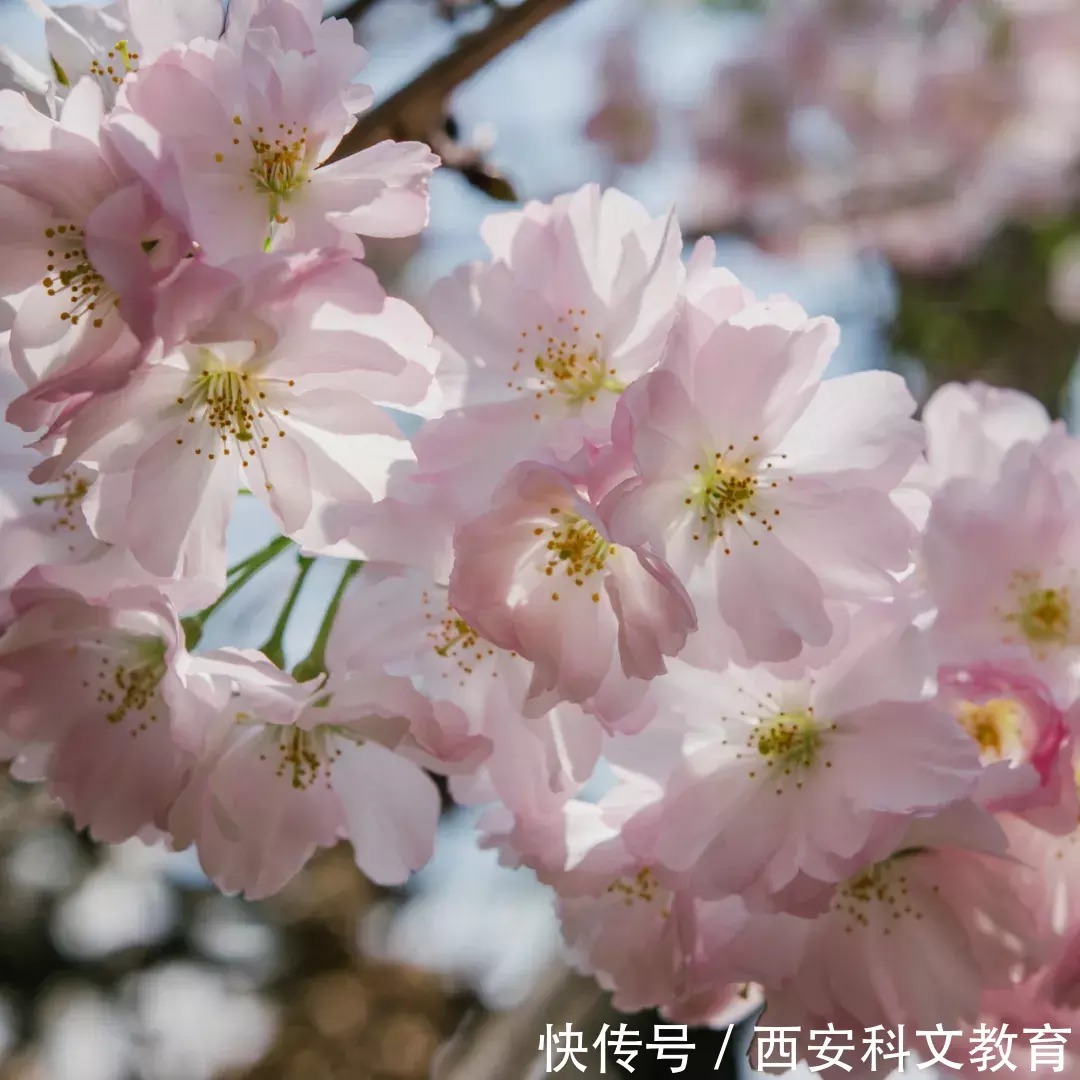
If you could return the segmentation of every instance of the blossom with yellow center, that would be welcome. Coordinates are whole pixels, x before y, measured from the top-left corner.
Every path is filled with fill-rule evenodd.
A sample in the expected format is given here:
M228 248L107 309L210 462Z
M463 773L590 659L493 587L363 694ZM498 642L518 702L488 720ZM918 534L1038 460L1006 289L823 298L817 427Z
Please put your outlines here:
M583 323L589 314L585 308L575 310L571 308L557 318L557 326L550 330L542 323L536 323L534 330L521 330L522 343L517 349L517 356L511 368L513 377L507 382L507 388L532 395L538 403L555 397L574 410L596 402L602 393L619 394L626 386L617 376L617 369L606 364L602 331L590 331ZM541 420L541 412L533 413L534 420Z
M660 916L665 919L669 918L671 894L659 884L651 867L646 866L639 869L632 877L624 876L616 879L607 886L606 893L621 900L624 906L631 907L639 903L651 906L656 905Z
M231 366L210 348L200 348L199 353L203 366L190 380L186 394L177 395L176 404L188 410L188 424L209 427L220 439L222 457L228 457L236 450L243 468L249 468L250 460L266 452L274 440L287 438L278 418L289 416L289 409L282 404L288 392L296 383L293 379L276 378ZM196 446L193 451L196 456L203 456L203 446ZM211 461L216 459L216 452L210 450L205 456ZM185 440L178 437L176 445L185 445ZM273 489L267 481L267 490Z
M1012 576L1009 587L1012 599L1009 607L1001 613L1002 620L1016 632L1022 642L1026 644L1037 657L1045 657L1049 652L1075 643L1077 632L1070 586L1062 583L1048 584L1039 573L1019 572Z
M157 697L158 687L167 670L165 641L151 637L132 637L119 652L115 642L96 641L96 646L106 650L100 658L100 667L94 679L83 678L82 689L91 692L101 716L112 726L131 721L130 733L133 738L158 721L163 707Z
M77 327L84 318L95 328L101 328L110 309L118 306L119 300L89 258L86 251L84 230L74 223L62 223L48 226L44 231L46 246L46 274L40 283L49 298L61 297L65 305L59 316L60 320Z
M702 462L694 463L689 492L684 499L684 505L693 509L698 524L692 534L692 540L711 544L724 538L726 530L733 526L742 529L759 527L766 532L772 532L780 512L779 508L764 506L760 496L779 487L781 474L772 472L778 462L752 453L739 453L733 443L725 451L715 452ZM752 443L760 443L760 436L754 434ZM730 555L730 546L725 542L724 553ZM781 453L777 459L781 461L787 456ZM758 546L759 540L753 539L752 546Z
M608 559L616 554L616 545L609 543L589 521L575 514L552 507L551 513L557 520L547 528L537 526L533 534L539 537L549 534L545 547L547 554L543 567L544 574L549 577L565 574L577 588L584 588L588 578L604 570ZM599 604L600 592L593 592L592 600ZM551 598L557 601L560 595L554 591Z
M968 701L961 702L958 707L958 717L961 724L978 744L982 761L1013 760L1024 756L1022 707L1014 700L1006 698L996 698L979 703Z

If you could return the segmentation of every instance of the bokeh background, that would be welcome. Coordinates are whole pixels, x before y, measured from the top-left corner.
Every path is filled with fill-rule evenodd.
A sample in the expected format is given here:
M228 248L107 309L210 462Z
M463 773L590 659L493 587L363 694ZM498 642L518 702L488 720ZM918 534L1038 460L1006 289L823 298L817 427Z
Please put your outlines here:
M1080 406L1080 0L574 0L559 9L448 96L445 123L427 134L451 165L434 178L431 227L415 242L378 245L371 255L391 291L422 305L429 284L464 260L484 256L477 226L506 201L550 198L590 180L619 185L659 213L676 204L687 237L715 236L719 258L761 294L783 292L840 321L844 335L834 368L892 367L903 372L919 399L950 378L977 378L1027 389L1074 426ZM377 890L358 874L346 849L325 853L275 900L255 904L215 894L192 857L134 844L105 849L74 833L41 793L0 779L0 1080L330 1080L519 1079L542 1072L537 1042L545 1024L573 1021L592 1038L611 1014L604 993L566 967L550 897L526 872L501 869L476 843L470 814L447 807L436 859L404 891ZM450 51L464 52L497 14L495 3L456 0L364 0L327 9L348 12L372 55L366 77L382 101ZM288 565L275 565L225 606L208 628L205 645L259 645L292 578ZM41 22L18 0L0 0L0 44L42 67L46 62ZM289 628L288 652L303 657L337 576L318 563ZM247 500L234 523L229 547L238 559L272 536L272 525ZM687 1075L735 1075L713 1069L719 1037L698 1031L699 1054ZM629 1019L648 1034L656 1016Z

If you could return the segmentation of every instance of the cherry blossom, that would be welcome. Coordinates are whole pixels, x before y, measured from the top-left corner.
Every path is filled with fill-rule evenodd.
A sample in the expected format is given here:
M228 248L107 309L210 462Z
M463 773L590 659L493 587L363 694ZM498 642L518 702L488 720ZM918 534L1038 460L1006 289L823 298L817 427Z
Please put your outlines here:
M11 363L29 391L9 409L9 418L29 430L50 421L71 396L119 386L143 355L142 343L151 336L156 286L172 272L191 245L113 150L102 128L103 100L100 89L87 78L70 93L56 122L35 111L24 97L9 91L0 92L0 239L5 252L0 291L16 311L10 339Z
M464 266L434 287L426 308L443 358L437 374L449 414L420 432L416 445L421 474L436 490L436 498L469 516L483 510L507 467L524 460L570 460L586 442L606 444L616 403L624 388L659 361L675 311L681 278L678 228L671 218L651 218L642 206L617 190L589 185L550 204L530 203L523 210L489 217L481 228L493 260ZM493 443L501 449L497 456L488 452Z
M166 814L194 760L172 740L172 725L185 706L183 637L173 608L158 594L146 588L121 590L93 604L75 594L46 585L30 575L11 596L15 615L0 641L0 725L16 757L15 769L26 779L43 779L50 793L64 805L79 828L87 828L99 841L118 842L165 825Z
M36 783L97 841L154 840L193 852L218 890L259 900L286 887L318 851L347 840L360 873L398 887L431 858L446 803L474 806L481 844L550 889L570 959L624 1010L655 1009L677 1023L727 1025L766 1005L765 1024L839 1029L960 1027L965 1037L1006 1022L1070 1024L1080 1008L1080 442L1033 397L977 383L939 387L919 418L901 375L873 370L827 378L841 330L785 297L757 298L701 239L684 260L678 220L595 184L486 219L487 256L435 284L423 316L380 285L362 239L415 236L426 224L434 154L422 143L381 142L355 153L372 90L355 81L368 58L345 19L324 20L321 0L125 0L52 9L31 0L45 21L51 79L0 48L0 401L10 422L0 432L0 755L16 779ZM1080 124L1076 13L1062 0L999 0L997 22L970 4L790 0L762 16L769 43L721 71L693 126L703 173L701 219L736 220L776 247L841 244L884 251L908 269L962 258L1016 211L1068 206ZM586 127L623 164L644 162L656 135L626 32L608 43L603 102ZM269 561L295 546L297 574L260 651L210 646L209 622ZM316 557L349 559L304 660L284 670ZM274 529L265 547L227 567L227 532L241 495L263 504ZM1065 246L1054 297L1067 312L1071 281ZM828 128L807 142L800 125L814 116Z
M422 144L385 141L328 165L327 160L353 123L353 113L370 105L371 91L351 85L367 54L353 43L349 25L334 19L338 33L316 35L310 52L267 45L280 40L274 28L251 33L235 44L205 42L169 52L129 81L111 123L119 149L172 213L186 224L204 259L216 263L259 251L344 246L358 254L364 250L354 234L394 238L416 234L427 222L427 179L439 160ZM184 100L185 109L175 109L175 101Z
M650 690L659 711L683 726L677 767L663 785L663 796L626 825L627 843L639 856L686 877L691 888L706 897L740 894L754 904L810 913L827 901L835 885L864 864L890 852L913 818L930 815L971 794L980 768L974 743L948 713L923 696L927 654L917 631L897 626L894 619L876 616L862 620L848 645L829 663L798 678L776 678L762 668L715 673L679 663Z
M997 475L1007 452L1018 443L1038 444L1050 433L1051 422L1044 406L1028 395L1013 390L993 387L980 383L950 383L937 390L925 404L922 415L927 441L927 455L934 485L939 485L952 478L969 477L992 481Z
M222 548L224 531L238 489L245 486L268 505L284 532L316 547L339 538L326 536L321 521L326 504L346 500L369 505L383 494L390 465L409 456L408 444L376 401L406 405L423 397L429 377L429 331L418 315L405 304L385 297L370 271L343 255L310 255L263 261L261 270L223 294L214 291L219 279L211 272L202 293L183 306L170 330L177 345L134 373L122 390L93 396L66 422L64 447L35 478L54 480L80 461L98 471L83 506L97 537L129 548L140 563L153 573L171 577L182 565L192 574Z
M344 665L359 679L367 672L410 679L423 696L422 711L433 709L436 716L458 716L457 724L490 740L491 752L474 773L454 775L449 782L456 799L466 804L497 800L516 813L537 814L564 794L575 794L590 777L600 754L606 704L612 725L624 719L618 700L590 699L588 711L567 703L529 708L527 697L533 666L523 657L489 642L450 606L447 587L422 570L402 566L369 564L345 597L336 622Z
M643 548L625 547L607 529L564 471L527 461L513 469L495 497L494 510L461 527L455 537L456 559L450 581L449 602L463 618L494 644L516 652L534 664L530 698L552 691L571 701L583 702L599 694L609 678L651 679L665 670L664 658L678 654L694 624L693 608L682 587L666 566Z
M1030 871L995 852L962 842L968 828L954 829L960 817L917 825L892 855L864 866L839 885L826 913L806 922L801 962L795 976L769 998L765 1022L823 1029L828 1020L840 1028L862 1030L879 1024L894 1032L900 1023L915 1029L952 1028L963 1022L975 1023L985 991L1010 988L1015 973L1030 969L1042 958L1039 928L1027 903Z
M1075 454L1075 444L1059 435L1041 444L1019 444L1006 454L997 476L987 481L964 477L948 483L936 494L924 541L922 561L931 596L938 608L934 631L942 659L951 662L1001 661L1028 665L1042 676L1054 693L1071 697L1075 691L1080 629L1075 610L1080 553L1080 489L1070 460Z
M440 806L438 791L422 766L467 767L471 757L484 753L484 740L440 729L429 713L426 724L408 723L401 714L423 709L416 693L405 679L318 678L301 685L258 654L225 649L192 660L190 691L197 703L177 737L199 759L192 776L172 808L168 823L176 846L195 844L204 869L221 889L256 899L279 891L318 849L349 838L359 867L378 884L400 884L432 854Z
M1065 714L1056 706L1048 688L1037 679L1023 672L981 663L967 668L945 667L938 675L940 699L978 745L981 760L989 768L981 783L980 798L995 810L1027 815L1042 828L1061 833L1073 832L1080 817L1072 758L1072 739Z
M649 546L670 565L695 599L702 628L694 645L696 659L722 666L734 657L742 662L791 660L807 646L827 645L835 632L827 598L864 601L895 592L895 577L910 566L916 528L892 496L918 458L923 436L910 414L915 406L898 375L867 372L820 381L836 341L836 327L829 319L809 319L796 304L785 301L749 305L723 321L715 321L707 310L688 303L662 366L639 380L621 399L612 438L633 456L633 475L606 497L599 511L615 532ZM849 526L836 530L838 518Z
M601 70L603 93L600 105L587 121L584 130L587 138L604 146L615 162L622 165L638 165L647 160L653 152L657 136L655 111L642 84L640 68L636 52L637 35L632 28L624 28L611 37L605 45Z
M119 0L101 7L79 4L50 7L40 0L28 0L29 4L43 19L53 73L61 96L85 77L92 78L100 87L110 107L128 75L151 63L167 49L201 38L217 39L223 30L223 10L219 0Z
M614 1005L625 1012L660 1006L670 1018L685 1022L733 1023L753 1010L754 1002L747 1002L740 992L748 981L787 979L797 968L802 936L801 920L784 915L754 916L737 897L705 902L662 883L652 868L629 853L619 831L619 811L612 815L603 806L575 803L568 805L565 822L575 860L564 873L548 877L558 892L560 922L577 967L614 993Z

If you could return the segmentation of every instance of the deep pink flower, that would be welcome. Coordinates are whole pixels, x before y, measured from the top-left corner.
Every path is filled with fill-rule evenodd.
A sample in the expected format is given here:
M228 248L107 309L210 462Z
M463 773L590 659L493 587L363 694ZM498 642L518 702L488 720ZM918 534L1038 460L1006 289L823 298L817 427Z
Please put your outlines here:
M1065 716L1056 705L1046 685L1029 674L996 665L978 664L967 667L944 667L938 674L939 698L978 745L981 759L988 770L980 783L979 799L992 810L1019 813L1043 828L1062 833L1073 832L1080 816L1072 758L1072 744Z

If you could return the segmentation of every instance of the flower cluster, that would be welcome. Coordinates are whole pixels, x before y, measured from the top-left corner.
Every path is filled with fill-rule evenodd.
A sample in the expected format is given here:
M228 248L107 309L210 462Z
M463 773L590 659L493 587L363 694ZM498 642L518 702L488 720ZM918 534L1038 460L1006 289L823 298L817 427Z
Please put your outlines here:
M785 251L882 251L894 264L914 271L966 262L1006 220L1036 218L1068 208L1075 201L1080 93L1080 9L1068 0L765 0L759 35L737 59L720 63L691 124L699 166L693 194L696 215L709 229L736 224L770 248ZM605 145L616 162L633 164L651 153L657 107L640 88L636 59L623 31L612 41L600 76L602 99L585 133Z
M674 215L655 218L625 194L594 187L487 219L488 261L465 265L433 289L424 318L382 292L357 237L407 235L425 224L428 150L390 142L326 165L367 93L351 82L363 58L347 29L305 0L235 0L223 28L215 5L132 0L49 21L55 76L43 98L0 92L0 219L10 421L38 437L5 457L0 528L0 748L17 778L39 780L95 838L190 844L219 888L261 898L285 886L316 850L348 838L361 869L379 883L401 883L431 855L441 805L433 771L459 803L484 805L483 840L552 887L572 952L626 1010L656 1005L677 1022L722 1022L767 1002L770 1026L882 1028L1055 1023L1080 1007L1076 746L1080 692L1080 446L1030 398L977 385L943 387L915 420L916 404L899 375L875 370L825 379L839 328L783 297L756 298L700 242L687 260ZM204 622L273 558L299 547L297 581L263 650L196 650ZM281 635L314 557L349 559L309 657L285 672ZM282 535L226 571L225 531L238 490L264 501ZM401 435L384 404L427 417L411 442Z

